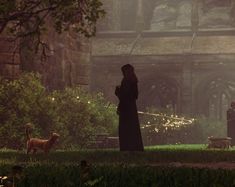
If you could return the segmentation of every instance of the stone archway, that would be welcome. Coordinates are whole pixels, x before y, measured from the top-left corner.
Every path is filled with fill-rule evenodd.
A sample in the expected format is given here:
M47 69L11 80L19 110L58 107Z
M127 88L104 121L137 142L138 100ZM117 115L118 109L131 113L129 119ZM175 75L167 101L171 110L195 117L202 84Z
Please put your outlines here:
M146 81L143 81L143 83L139 84L139 90L140 94L139 101L139 108L144 109L147 107L152 107L157 108L166 109L174 113L180 112L180 89L178 83L173 79L168 77L162 76L158 76L153 78L149 77ZM151 82L148 80L152 80Z
M226 119L226 112L229 107L231 102L235 97L235 81L232 76L228 75L213 75L215 76L209 78L197 88L196 97L197 95L196 104L197 112L211 118L222 120Z

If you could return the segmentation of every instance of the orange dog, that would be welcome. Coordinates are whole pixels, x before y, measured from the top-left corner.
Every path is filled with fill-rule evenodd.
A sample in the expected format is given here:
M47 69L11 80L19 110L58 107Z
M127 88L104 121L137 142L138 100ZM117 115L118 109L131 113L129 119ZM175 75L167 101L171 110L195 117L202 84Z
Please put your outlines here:
M46 153L50 152L49 151L55 143L58 138L59 138L59 134L55 133L52 133L51 137L47 140L36 138L30 138L29 131L30 127L31 129L31 124L29 123L27 124L26 125L26 129L27 145L27 154L29 154L32 149L34 154L35 153L36 153L38 149L42 150Z

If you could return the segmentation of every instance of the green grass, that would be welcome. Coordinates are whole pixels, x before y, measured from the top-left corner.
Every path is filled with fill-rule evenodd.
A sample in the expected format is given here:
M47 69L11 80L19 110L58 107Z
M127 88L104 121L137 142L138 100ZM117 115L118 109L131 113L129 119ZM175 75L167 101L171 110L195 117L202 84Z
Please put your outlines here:
M79 164L81 160L87 160L90 167L89 181L94 181L101 178L101 181L95 186L100 187L108 186L117 187L123 186L134 187L180 187L184 186L191 187L232 187L235 182L235 170L225 169L216 170L207 168L200 168L185 166L181 166L177 167L169 163L175 162L188 163L200 163L235 162L235 149L221 150L206 149L205 145L161 145L157 146L146 147L144 152L121 152L118 150L72 150L68 151L60 150L54 151L47 155L42 154L30 155L26 155L24 151L0 150L0 175L5 175L11 171L12 165L23 165L25 177L21 185L16 185L19 187L37 187L46 186L51 187L57 186L59 187L80 186L81 180L82 172Z
M208 150L206 149L207 145L205 144L178 144L176 145L161 145L151 146L145 147L145 150L150 151L166 150L172 151L170 150L177 150L175 151L180 150Z
M47 155L41 153L34 155L26 155L24 151L0 150L0 161L3 162L19 163L40 162L65 163L80 163L81 160L86 160L90 163L99 164L109 164L118 163L140 165L150 165L158 163L182 162L189 163L221 162L235 162L235 148L227 150L209 149L206 148L206 145L187 145L162 145L156 146L146 147L144 152L121 152L118 150L73 150L69 151L59 150L52 152Z

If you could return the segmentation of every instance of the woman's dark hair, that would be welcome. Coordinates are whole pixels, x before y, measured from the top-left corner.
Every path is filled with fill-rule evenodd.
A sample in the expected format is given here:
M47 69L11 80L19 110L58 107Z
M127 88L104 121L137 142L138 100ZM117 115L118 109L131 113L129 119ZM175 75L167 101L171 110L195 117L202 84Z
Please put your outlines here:
M121 67L121 68L124 78L124 79L128 80L132 82L138 82L138 80L136 76L134 71L134 67L132 65L128 64L125 65Z

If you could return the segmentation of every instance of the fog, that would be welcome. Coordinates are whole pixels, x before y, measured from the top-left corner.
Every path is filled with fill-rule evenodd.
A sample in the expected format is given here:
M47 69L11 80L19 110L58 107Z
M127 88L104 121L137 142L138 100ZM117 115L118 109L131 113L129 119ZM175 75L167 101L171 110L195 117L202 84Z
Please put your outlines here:
M107 98L115 102L115 97L112 92L121 78L120 66L126 63L129 63L135 66L139 81L139 97L138 104L140 109L143 110L147 107L154 107L167 109L177 114L183 114L191 116L201 115L215 119L222 120L226 120L226 111L229 107L232 100L234 100L234 67L233 63L234 59L234 32L233 5L232 1L206 0L150 0L146 1L140 0L134 0L130 1L116 1L112 4L105 0L107 15L102 21L99 26L97 36L93 41L92 46L92 60L91 89L94 91L102 91Z

